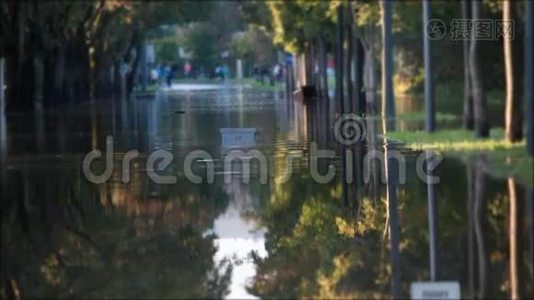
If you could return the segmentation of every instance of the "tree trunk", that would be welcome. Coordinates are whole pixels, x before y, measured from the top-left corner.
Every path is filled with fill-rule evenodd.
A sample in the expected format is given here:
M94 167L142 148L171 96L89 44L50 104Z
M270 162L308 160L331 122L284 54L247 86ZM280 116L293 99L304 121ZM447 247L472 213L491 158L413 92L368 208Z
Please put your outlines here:
M353 63L355 58L353 56L354 49L353 30L353 17L351 9L351 2L346 2L346 9L347 12L346 17L346 25L347 29L346 36L347 41L346 58L347 58L345 63L346 69L346 83L347 95L346 108L348 112L354 112L353 108L354 96L353 83L354 79L353 74Z
M133 32L131 40L124 58L124 62L130 64L131 68L129 73L127 73L126 84L126 88L128 92L133 88L135 76L136 76L139 58L139 46L142 39L138 29ZM135 49L135 57L132 58L133 52Z
M324 102L327 103L329 102L328 89L328 85L327 62L327 50L326 39L323 34L321 35L319 43L320 43L319 52L319 68L320 76L319 76L321 84L321 97Z
M367 27L368 37L366 45L364 48L365 54L364 52L365 60L364 65L365 78L364 82L365 88L365 94L366 102L372 106L374 111L376 102L377 78L375 70L375 32L374 25L370 24Z
M526 14L525 19L525 57L524 61L525 65L525 77L524 81L525 91L525 119L527 122L527 152L532 156L534 156L534 121L532 117L534 114L534 86L532 83L534 80L533 76L534 68L534 6L534 2L529 0L525 0L525 10Z
M336 98L338 105L338 112L340 115L344 113L344 97L343 74L343 66L344 62L343 57L343 36L344 38L343 29L343 8L341 4L337 7L337 15L338 19L337 24L336 47L336 64L335 68L336 72Z
M66 52L65 45L60 45L57 51L54 65L53 82L54 85L52 95L52 102L55 104L65 101L65 90L64 88L65 84L64 80L65 76L64 77L65 71L65 60Z
M355 108L355 113L362 114L366 112L366 101L363 89L364 65L364 50L362 44L361 39L355 37L355 43L353 55L354 59L354 66L355 72L354 77L354 92L355 100L354 98Z
M392 2L388 0L382 0L381 3L382 37L382 107L383 129L384 133L394 130L395 124L394 119L395 115L393 83L393 56L392 33Z
M73 93L75 102L84 102L89 100L91 96L91 75L90 60L88 48L87 44L86 44L83 31L80 30L74 41L73 46L74 53L72 53L72 57L76 60L78 67L74 70L75 72L74 92Z
M478 137L489 137L489 127L487 117L487 102L486 95L478 60L478 42L476 38L471 38L470 47L470 53L469 58L471 75L471 79L473 91L474 120L475 134ZM475 21L480 19L481 9L481 0L472 0L472 19ZM471 36L474 37L476 32L476 26L472 26L472 32Z
M469 55L469 51L470 43L469 39L464 39L463 44L463 52L464 74L464 90L463 123L463 128L471 130L474 128L473 111L473 101L471 87L470 70ZM467 0L461 0L462 15L462 19L466 20L470 19L470 9L469 4L471 3Z
M505 71L506 88L505 93L505 137L508 142L515 142L520 140L522 136L522 121L520 107L517 106L520 102L518 98L516 98L516 92L514 78L514 61L513 44L512 46L513 39L507 35L503 35ZM512 0L505 0L503 3L503 22L505 25L509 22L513 20L512 13L513 13Z
M15 53L12 58L8 60L6 79L9 87L7 96L6 107L6 111L27 111L33 109L33 89L34 69L33 58L30 52L31 43L28 39L27 29L27 23L28 3L24 1L18 3L15 11L16 17L15 21L16 35L16 46L12 49Z

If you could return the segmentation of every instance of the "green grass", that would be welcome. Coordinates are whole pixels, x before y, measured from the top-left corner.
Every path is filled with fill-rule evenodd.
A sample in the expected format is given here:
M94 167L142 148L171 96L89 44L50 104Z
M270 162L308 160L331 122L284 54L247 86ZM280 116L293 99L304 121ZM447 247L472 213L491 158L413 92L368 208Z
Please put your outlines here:
M439 130L432 134L423 131L409 132L392 132L388 134L386 138L404 143L409 148L415 150L427 150L432 149L440 152L444 155L458 158L467 162L474 155L480 154L486 156L488 163L487 165L489 174L497 178L515 177L521 182L530 186L534 185L533 180L533 166L534 162L533 158L528 156L525 149L525 142L514 143L510 143L504 140L504 134L502 128L491 129L490 137L486 139L481 139L475 138L473 132L462 129Z
M258 82L253 78L242 78L244 79L236 80L237 83L245 85L249 85L253 88L258 90L267 91L283 91L285 88L284 84L279 82L274 84L275 85L270 85L269 80L265 78L264 84Z
M233 83L245 85L248 85L254 89L265 91L283 91L285 88L283 83L275 83L275 85L270 85L268 79L266 79L264 84L259 83L253 78L246 78L238 80L232 79L227 79L226 81L222 81L217 79L201 78L203 79L173 79L172 82L174 84L196 84L194 83L203 84L212 84ZM148 84L145 92L154 92L160 89L162 87L158 84ZM141 92L141 87L134 87L134 92Z
M157 84L149 84L146 86L146 90L143 92L154 92L156 91L161 87ZM137 87L138 86L134 87L133 92L142 92L140 87L141 86Z
M403 113L398 115L393 119L400 121L421 122L425 120L425 115L423 111L417 112ZM447 113L436 113L435 117L437 122L447 122L459 120L459 116L453 114ZM379 115L373 115L371 116L366 116L365 119L370 120L382 120L383 118Z

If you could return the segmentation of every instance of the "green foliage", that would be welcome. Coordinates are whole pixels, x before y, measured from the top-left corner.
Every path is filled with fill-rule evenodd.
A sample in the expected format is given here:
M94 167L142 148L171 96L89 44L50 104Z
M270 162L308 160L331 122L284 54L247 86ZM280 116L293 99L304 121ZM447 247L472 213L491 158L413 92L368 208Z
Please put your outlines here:
M165 63L174 62L178 60L178 56L179 44L177 39L173 38L165 38L154 41L156 56L158 61Z
M243 59L244 63L245 69L249 71L248 74L252 76L252 66L256 65L263 66L270 66L276 61L275 52L272 42L271 37L267 35L265 31L256 26L250 25L246 31L237 33L234 35L231 47L234 57Z
M272 34L274 43L282 47L289 52L296 53L302 51L307 44L324 34L328 34L333 30L334 24L328 12L331 7L332 3L325 1L300 1L276 1L268 2L268 6L272 17Z
M364 27L370 24L373 26L377 26L380 21L380 12L379 3L376 1L357 1L355 5L354 15L353 16L356 22L354 23L359 27Z
M197 22L189 25L185 30L183 42L184 49L193 55L193 63L204 67L209 72L217 62L218 54L216 46L216 29L211 24L204 22Z

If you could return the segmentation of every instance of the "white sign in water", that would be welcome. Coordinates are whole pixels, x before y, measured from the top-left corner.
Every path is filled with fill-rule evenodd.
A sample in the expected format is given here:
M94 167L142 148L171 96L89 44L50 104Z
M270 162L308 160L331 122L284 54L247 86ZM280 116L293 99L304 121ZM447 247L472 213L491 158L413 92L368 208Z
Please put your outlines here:
M415 282L411 284L410 293L412 299L460 299L460 286L459 282L454 282Z
M222 144L223 148L234 147L252 147L256 146L259 141L260 137L260 131L256 128L221 128L220 130L222 137Z

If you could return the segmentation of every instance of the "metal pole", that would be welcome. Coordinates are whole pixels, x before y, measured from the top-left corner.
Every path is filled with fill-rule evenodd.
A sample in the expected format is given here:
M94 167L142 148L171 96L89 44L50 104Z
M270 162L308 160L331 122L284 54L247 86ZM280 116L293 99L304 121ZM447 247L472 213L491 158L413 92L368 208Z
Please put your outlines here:
M430 19L431 13L430 0L423 0L423 25L424 55L425 81L424 86L425 108L425 127L426 131L432 133L435 129L434 97L433 75L432 54L432 47L431 42L429 38L426 26Z
M5 64L5 60L4 58L0 58L0 115L2 116L4 115L5 103L5 97L4 78Z

